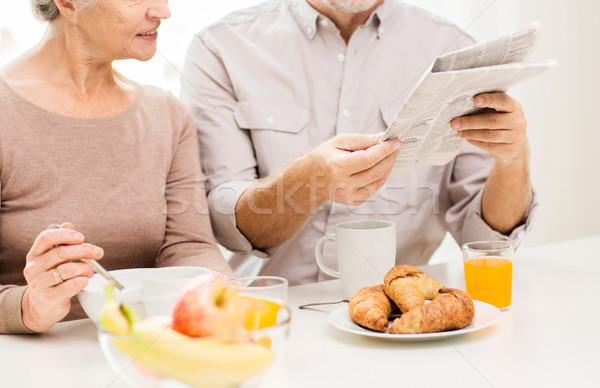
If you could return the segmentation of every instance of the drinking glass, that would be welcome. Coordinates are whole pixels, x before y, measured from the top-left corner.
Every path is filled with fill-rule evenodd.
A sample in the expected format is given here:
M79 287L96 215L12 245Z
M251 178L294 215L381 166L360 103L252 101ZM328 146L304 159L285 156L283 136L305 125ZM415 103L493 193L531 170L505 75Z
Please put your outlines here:
M514 247L511 243L499 241L480 241L463 244L462 249L465 275L466 291L472 299L477 300L491 304L503 311L509 310L511 306L512 275Z
M286 307L288 290L288 280L282 277L270 276L254 276L241 278L232 279L231 284L240 298L240 302L243 313L244 324L245 328L251 331L259 330L273 326L281 319L282 308Z
M253 276L249 277L237 278L231 280L233 287L239 295L269 300L284 305L287 303L288 286L288 280L282 277L272 276Z

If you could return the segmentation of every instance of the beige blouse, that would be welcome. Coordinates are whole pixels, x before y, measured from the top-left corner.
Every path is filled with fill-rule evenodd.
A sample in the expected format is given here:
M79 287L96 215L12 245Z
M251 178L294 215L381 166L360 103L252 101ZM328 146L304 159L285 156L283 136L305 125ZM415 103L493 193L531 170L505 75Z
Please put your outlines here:
M28 332L21 319L21 298L26 285L23 273L26 255L37 235L51 223L72 222L86 237L86 241L102 247L106 254L100 263L107 269L180 265L198 265L221 271L230 271L215 242L209 220L194 124L188 110L172 95L155 87L137 85L133 103L121 114L111 117L95 119L79 119L60 116L41 109L16 93L0 78L0 258L0 333ZM86 316L74 297L68 320Z

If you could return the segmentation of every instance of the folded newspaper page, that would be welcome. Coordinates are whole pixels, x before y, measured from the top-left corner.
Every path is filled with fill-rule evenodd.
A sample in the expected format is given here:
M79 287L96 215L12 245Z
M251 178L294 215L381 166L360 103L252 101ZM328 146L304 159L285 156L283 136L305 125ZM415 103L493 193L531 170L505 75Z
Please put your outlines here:
M420 165L442 165L448 163L460 152L466 141L458 136L449 123L455 117L473 114L481 110L473 104L473 96L486 92L506 92L509 88L538 75L556 66L556 61L548 61L536 63L527 62L540 38L541 25L536 22L523 29L438 57L426 72L400 109L397 115L383 136L381 142L394 137L400 139L403 145L394 165L394 175L405 173Z

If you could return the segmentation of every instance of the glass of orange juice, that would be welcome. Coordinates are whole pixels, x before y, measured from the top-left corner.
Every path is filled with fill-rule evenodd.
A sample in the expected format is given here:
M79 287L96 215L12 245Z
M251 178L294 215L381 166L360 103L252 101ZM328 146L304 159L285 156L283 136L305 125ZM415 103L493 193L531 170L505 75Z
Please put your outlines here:
M503 311L510 309L511 305L512 277L512 272L514 251L514 247L511 243L499 241L482 241L463 244L462 249L465 275L466 291L472 299L477 300L491 304Z
M230 280L233 286L240 298L241 306L244 316L244 325L247 330L258 330L270 327L276 324L278 315L281 308L286 305L287 301L288 285L288 280L282 277L270 276L253 276Z

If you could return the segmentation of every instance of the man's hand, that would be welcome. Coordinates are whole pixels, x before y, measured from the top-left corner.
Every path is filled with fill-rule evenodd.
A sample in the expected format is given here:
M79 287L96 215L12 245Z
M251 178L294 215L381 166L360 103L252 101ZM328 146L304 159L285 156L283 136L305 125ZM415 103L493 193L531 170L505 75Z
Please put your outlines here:
M361 204L374 194L385 182L391 173L402 143L398 140L389 140L377 145L382 133L366 135L358 134L341 134L320 145L308 154L318 169L312 183L318 181L317 195L322 199L356 206Z
M237 227L256 248L264 249L281 244L295 234L312 214L327 200L353 205L360 205L375 193L385 182L392 171L395 159L401 146L401 141L391 140L376 144L382 135L341 134L321 144L308 153L294 160L280 172L263 179L244 191L238 201L236 212Z
M453 119L450 124L453 129L458 131L459 135L470 143L490 153L496 161L505 164L521 160L527 156L526 122L522 108L519 102L504 93L484 93L474 97L474 102L477 107L488 108L484 112L469 116L464 116Z
M494 165L487 180L482 199L482 216L489 226L501 233L507 235L518 225L523 221L531 196L528 165L528 148L526 136L526 122L520 103L504 93L484 93L474 97L475 106L486 108L484 112L470 116L462 116L451 121L451 127L458 131L459 135L470 143L490 153L495 161Z

